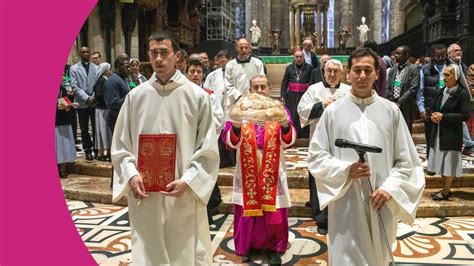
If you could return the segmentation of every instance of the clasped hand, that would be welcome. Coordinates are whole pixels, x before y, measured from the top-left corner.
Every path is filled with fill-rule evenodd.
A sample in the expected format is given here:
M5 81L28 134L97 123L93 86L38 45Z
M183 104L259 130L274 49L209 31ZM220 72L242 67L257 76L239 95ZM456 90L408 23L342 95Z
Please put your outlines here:
M432 122L437 124L440 123L443 117L443 114L439 112L434 112L431 116L431 118Z
M335 97L331 97L331 98L326 99L322 101L322 104L324 108L325 108L331 104L332 103L336 101L336 98Z

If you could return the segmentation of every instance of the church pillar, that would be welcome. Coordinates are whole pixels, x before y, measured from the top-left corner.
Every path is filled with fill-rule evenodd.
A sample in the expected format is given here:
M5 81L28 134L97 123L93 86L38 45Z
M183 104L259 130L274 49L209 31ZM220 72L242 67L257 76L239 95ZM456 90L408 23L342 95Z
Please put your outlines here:
M347 41L346 46L346 47L350 47L354 46L354 35L355 25L352 23L354 15L352 5L352 1L346 0L342 0L341 2L337 1L335 2L337 8L335 8L335 14L339 12L339 19L336 15L335 18L339 21L340 21L339 27L335 28L335 30L339 31L340 29L344 29L344 28L350 31L353 36Z
M322 39L323 43L323 47L325 50L328 46L328 42L327 29L327 7L326 7L323 14L324 14L323 27L323 35Z
M405 12L401 10L399 1L394 1L392 6L391 9L391 13L392 15L390 21L391 25L390 36L397 36L401 34L405 31Z
M289 32L290 38L290 49L293 50L296 45L295 44L295 22L294 7L290 7L289 14L290 20L289 18L290 24L290 34Z
M298 6L296 6L296 14L295 31L295 47L299 47L302 45L300 44L301 38L301 31L300 33L301 25L301 8Z
M321 48L321 36L322 38L321 29L322 31L321 22L321 7L319 3L317 6L317 33L316 48L319 49Z
M91 53L95 51L99 51L102 55L103 56L102 60L104 60L104 50L105 52L103 33L102 35L102 30L100 18L100 10L99 6L96 6L93 10L89 16L89 20L88 35L87 33L89 48Z
M382 41L382 27L381 29L382 23L382 1L378 0L374 0L376 1L372 1L372 6L373 10L372 21L367 22L366 24L368 24L370 30L368 36L368 40L372 39L376 41L379 45Z
M113 46L112 60L114 61L115 58L119 55L124 52L124 44L123 46L124 41L124 37L122 33L122 25L121 20L122 22L121 9L121 4L116 4L115 6L116 10L115 14L115 28L113 38L114 45Z

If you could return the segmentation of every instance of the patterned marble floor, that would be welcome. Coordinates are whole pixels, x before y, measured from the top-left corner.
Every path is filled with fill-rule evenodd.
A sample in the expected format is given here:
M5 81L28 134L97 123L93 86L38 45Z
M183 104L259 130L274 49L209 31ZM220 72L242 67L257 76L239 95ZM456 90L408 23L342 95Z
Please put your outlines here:
M430 218L416 219L414 226L398 224L397 245L394 252L395 261L406 263L415 263L419 265L448 265L452 264L469 265L474 265L474 217L452 217L448 218ZM94 258L99 265L127 265L130 261L130 226L128 220L128 211L127 207L91 203L79 201L67 201L68 206L79 233ZM289 236L290 244L287 251L282 258L285 265L327 265L327 252L326 237L317 233L315 223L307 218L294 218L289 218L290 232ZM216 226L211 232L213 259L215 265L226 264L241 264L241 259L235 255L232 237L232 215L216 215L214 218L216 222ZM265 255L261 254L256 254L251 257L253 264L266 263Z

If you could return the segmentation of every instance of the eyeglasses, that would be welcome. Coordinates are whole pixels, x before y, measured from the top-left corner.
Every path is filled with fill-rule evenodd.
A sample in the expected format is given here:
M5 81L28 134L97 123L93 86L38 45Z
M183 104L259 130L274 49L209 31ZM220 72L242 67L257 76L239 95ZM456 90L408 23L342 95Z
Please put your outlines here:
M324 71L327 73L332 74L334 75L335 74L338 74L342 71L339 69L328 69Z
M161 58L165 58L170 54L170 50L166 49L156 49L152 50L149 50L148 52L149 56L153 58L157 58L159 55Z

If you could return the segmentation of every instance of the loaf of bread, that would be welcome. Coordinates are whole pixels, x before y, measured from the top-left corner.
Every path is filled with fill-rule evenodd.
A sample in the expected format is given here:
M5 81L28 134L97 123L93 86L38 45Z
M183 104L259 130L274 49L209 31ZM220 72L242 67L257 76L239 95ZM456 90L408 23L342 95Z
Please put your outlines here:
M231 121L236 122L245 123L249 122L250 123L258 122L275 121L279 122L287 120L287 116L283 105L280 101L255 93L253 93L245 97L241 97L241 99L231 106L230 106L228 114Z

